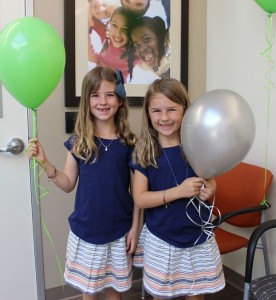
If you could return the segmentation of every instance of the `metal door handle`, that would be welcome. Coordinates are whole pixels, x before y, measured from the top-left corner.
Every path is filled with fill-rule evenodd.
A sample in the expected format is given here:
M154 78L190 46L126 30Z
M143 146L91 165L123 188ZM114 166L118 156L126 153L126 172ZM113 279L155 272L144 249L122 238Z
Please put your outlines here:
M13 154L17 154L21 153L24 149L24 144L22 140L18 138L14 138L8 143L7 147L1 148L0 147L0 152L9 152Z

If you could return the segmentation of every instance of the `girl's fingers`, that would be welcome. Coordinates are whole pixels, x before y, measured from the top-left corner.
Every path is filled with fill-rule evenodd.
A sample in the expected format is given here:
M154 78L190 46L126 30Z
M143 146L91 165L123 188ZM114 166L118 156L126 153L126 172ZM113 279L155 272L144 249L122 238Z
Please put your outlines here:
M37 138L31 138L29 141L29 143L36 143L37 142Z

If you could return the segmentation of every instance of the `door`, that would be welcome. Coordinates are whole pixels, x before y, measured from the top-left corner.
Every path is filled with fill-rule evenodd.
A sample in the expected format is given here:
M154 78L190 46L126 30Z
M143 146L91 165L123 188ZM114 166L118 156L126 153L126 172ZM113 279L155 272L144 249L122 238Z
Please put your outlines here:
M41 244L40 235L39 208L32 204L32 182L28 156L23 152L19 154L0 152L0 252L1 263L0 274L0 298L12 300L24 299L33 300L43 300L44 296L43 273L41 267L41 257L40 252ZM26 146L28 139L28 118L28 111L20 104L1 86L0 91L0 148L5 148L12 138L20 138ZM0 31L11 21L32 14L33 0L16 0L10 1L4 0L0 0Z

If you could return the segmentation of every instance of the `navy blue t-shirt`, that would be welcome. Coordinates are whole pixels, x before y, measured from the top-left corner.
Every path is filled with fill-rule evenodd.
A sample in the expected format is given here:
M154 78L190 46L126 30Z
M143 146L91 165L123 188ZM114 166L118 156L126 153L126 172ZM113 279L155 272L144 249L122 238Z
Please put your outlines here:
M171 202L167 208L163 205L157 207L146 209L146 224L149 230L156 236L170 244L180 248L186 248L205 242L208 237L201 227L209 219L210 213L209 209L200 205L198 200L195 198L192 203L196 205L187 205L191 199L183 198ZM158 168L150 166L146 168L142 168L140 164L129 164L132 168L140 172L146 176L148 180L148 190L153 191L158 191L168 189L176 186L175 178L178 184L182 183L188 177L198 177L184 158L180 146L176 146L165 149L169 162L169 164L164 153L157 159ZM205 201L204 204L209 206L209 203Z
M69 222L72 232L80 238L87 242L95 244L104 244L115 240L123 236L130 230L132 223L133 200L129 192L130 176L130 170L128 165L131 158L132 148L121 143L120 139L114 139L107 151L101 146L96 138L95 141L99 148L99 159L94 163L89 163L85 164L85 161L78 158L72 153L79 166L79 176L75 202L74 211L69 217ZM69 151L73 148L74 136L71 136L64 144ZM112 140L105 139L101 139L105 145L109 145Z

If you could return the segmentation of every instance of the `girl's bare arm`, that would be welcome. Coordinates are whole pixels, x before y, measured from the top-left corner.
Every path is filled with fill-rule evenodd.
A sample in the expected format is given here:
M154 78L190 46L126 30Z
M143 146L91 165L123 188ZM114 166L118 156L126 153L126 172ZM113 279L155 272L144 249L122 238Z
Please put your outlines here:
M143 208L147 208L156 207L162 205L167 205L171 202L178 199L183 198L188 198L200 195L201 190L200 189L203 183L203 179L198 177L192 177L185 180L179 185L175 187L169 189L158 191L148 191L148 181L147 177L140 172L135 169L134 175L133 192L134 200L138 207Z
M29 143L29 155L30 159L35 158L41 165L45 167L45 172L55 185L64 191L68 193L72 191L76 184L78 176L78 165L72 154L68 152L64 170L63 172L56 169L56 168L46 157L44 149L40 143L37 139L31 139Z

